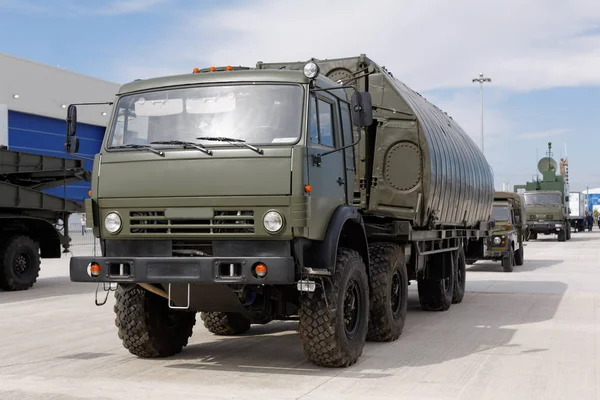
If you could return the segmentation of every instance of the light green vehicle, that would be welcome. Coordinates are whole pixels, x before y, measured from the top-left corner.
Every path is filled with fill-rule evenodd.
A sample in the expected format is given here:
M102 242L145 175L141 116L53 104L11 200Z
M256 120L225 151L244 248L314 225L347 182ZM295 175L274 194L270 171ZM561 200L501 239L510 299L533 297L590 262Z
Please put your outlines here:
M345 367L358 361L366 341L394 341L401 335L406 317L409 279L416 280L422 309L441 312L462 301L465 290L465 258L482 250L489 233L489 220L493 199L493 174L482 152L454 120L364 55L342 59L268 64L258 62L256 68L235 67L201 69L189 74L136 81L123 85L116 97L100 153L94 157L91 198L86 201L87 222L100 242L102 255L70 258L70 277L73 282L95 282L115 292L116 325L124 346L139 357L165 357L179 353L191 337L198 311L208 331L222 336L250 331L251 325L290 319L299 320L299 335L307 358L320 366ZM76 105L68 107L66 151L77 154Z
M515 265L520 266L524 264L524 244L527 227L526 212L523 199L520 194L502 191L499 191L495 193L491 219L495 220L495 225L487 241L484 255L481 259L486 260L501 261L504 272L512 272ZM467 260L467 264L474 264L477 260Z

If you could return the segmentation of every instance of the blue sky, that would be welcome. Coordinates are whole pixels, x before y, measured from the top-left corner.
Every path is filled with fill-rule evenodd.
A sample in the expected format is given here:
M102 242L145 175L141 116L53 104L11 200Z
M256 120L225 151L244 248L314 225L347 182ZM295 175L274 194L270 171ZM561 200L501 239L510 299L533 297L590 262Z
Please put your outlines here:
M485 154L495 173L496 188L501 190L503 181L515 184L530 180L536 172L536 149L540 157L545 154L548 141L552 141L557 161L568 149L571 190L600 187L600 168L596 159L599 129L600 99L600 2L567 0L552 6L545 0L486 0L484 8L477 0L371 0L369 9L362 8L365 2L357 0L276 0L221 0L130 0L88 1L0 0L0 52L9 54L119 83L159 75L185 72L210 65L253 65L258 61L304 60L311 57L328 58L351 56L364 53L389 69L396 76L453 116L476 142L480 144L480 106L479 87L470 80L482 72L493 80L484 87Z

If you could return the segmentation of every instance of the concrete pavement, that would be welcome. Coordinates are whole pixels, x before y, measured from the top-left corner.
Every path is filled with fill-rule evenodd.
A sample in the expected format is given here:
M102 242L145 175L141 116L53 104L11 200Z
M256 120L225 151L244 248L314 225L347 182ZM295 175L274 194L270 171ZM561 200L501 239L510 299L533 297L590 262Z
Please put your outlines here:
M467 271L467 293L463 302L444 313L422 312L419 307L415 283L411 285L409 312L404 332L398 341L391 343L367 343L360 363L348 369L326 369L317 367L305 361L294 321L254 326L248 334L238 337L216 337L206 331L198 313L194 336L182 353L169 359L149 360L138 359L125 350L117 336L112 307L114 300L112 292L103 308L94 305L95 285L70 283L68 276L68 257L54 261L45 260L39 280L30 291L0 294L0 399L242 399L479 399L598 399L600 382L598 348L600 333L600 232L573 233L572 240L561 244L551 237L528 242L525 251L525 265L505 274L499 263L479 262ZM75 246L74 253L89 254L90 246Z

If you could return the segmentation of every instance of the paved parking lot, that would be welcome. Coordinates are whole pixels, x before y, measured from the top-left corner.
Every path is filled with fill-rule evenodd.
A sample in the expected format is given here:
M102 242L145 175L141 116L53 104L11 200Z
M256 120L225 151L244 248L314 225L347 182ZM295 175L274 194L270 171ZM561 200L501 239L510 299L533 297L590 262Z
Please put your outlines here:
M95 285L70 283L68 276L68 258L44 262L39 282L30 291L0 294L0 399L7 399L264 399L512 399L599 399L599 378L600 232L574 233L571 241L561 244L551 237L526 243L524 267L515 267L514 273L504 273L499 263L478 263L467 270L467 293L463 302L444 313L421 312L414 283L411 287L409 311L403 336L393 344L368 343L359 364L347 369L326 369L317 367L305 361L294 321L253 327L247 335L225 338L215 337L205 330L199 317L189 345L178 356L161 360L143 360L130 355L122 346L117 336L112 307L114 300L112 292L106 305L98 308L94 303ZM91 253L91 246L75 246L74 254Z

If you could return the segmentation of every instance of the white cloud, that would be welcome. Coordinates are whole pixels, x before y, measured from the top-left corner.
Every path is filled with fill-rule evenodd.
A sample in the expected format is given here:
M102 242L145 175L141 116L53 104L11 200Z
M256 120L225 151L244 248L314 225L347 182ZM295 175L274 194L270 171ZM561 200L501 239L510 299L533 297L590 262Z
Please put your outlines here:
M493 78L492 85L516 90L528 90L561 86L600 84L600 31L596 30L600 19L600 1L580 0L565 0L558 2L543 0L487 0L483 3L475 0L418 0L373 0L367 3L359 0L305 0L301 2L290 0L267 1L255 0L213 10L185 10L186 15L178 26L173 28L164 42L154 44L154 51L131 61L145 60L144 64L165 68L173 72L188 72L199 61L221 65L232 64L255 65L256 61L304 60L311 57L324 58L346 57L364 53L385 66L408 85L420 91L439 88L451 88L472 85L471 79L481 71Z

